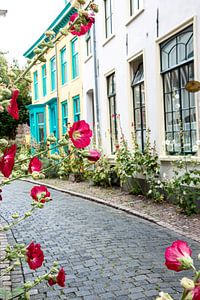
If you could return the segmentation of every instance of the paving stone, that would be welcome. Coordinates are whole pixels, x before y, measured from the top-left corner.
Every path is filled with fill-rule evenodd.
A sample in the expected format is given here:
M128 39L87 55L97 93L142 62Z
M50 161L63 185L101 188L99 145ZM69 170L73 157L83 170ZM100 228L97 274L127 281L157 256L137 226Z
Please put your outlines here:
M51 267L54 260L58 260L59 266L64 266L66 273L66 286L63 290L57 286L50 288L46 283L42 283L37 289L38 294L31 296L31 300L56 299L97 300L107 300L111 299L124 300L128 299L139 300L150 300L155 298L161 290L168 292L173 295L175 300L180 299L180 289L179 282L182 275L167 270L164 265L164 249L176 239L185 239L185 237L152 223L108 207L104 206L79 198L49 189L51 193L53 201L45 204L44 209L36 211L34 215L17 226L13 230L16 241L27 245L32 241L40 243L45 255L45 264L39 269L35 271L36 275L41 275ZM4 200L1 204L2 216L10 222L12 211L18 211L22 214L30 209L31 200L29 194L33 185L25 182L16 182L4 188ZM11 273L12 287L19 286L24 281L20 268ZM23 271L26 280L33 280L35 275L29 268L27 263L23 263ZM193 251L194 257L199 253L200 245L192 240L186 239ZM12 236L8 231L7 236L10 242L14 242ZM12 195L15 195L15 201L10 201ZM183 276L188 276L186 271Z

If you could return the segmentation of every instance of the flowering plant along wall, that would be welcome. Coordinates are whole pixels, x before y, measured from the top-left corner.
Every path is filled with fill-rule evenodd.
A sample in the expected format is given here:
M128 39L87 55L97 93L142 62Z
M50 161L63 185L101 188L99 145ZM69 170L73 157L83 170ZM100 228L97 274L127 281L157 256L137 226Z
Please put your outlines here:
M50 149L54 148L59 149L67 145L71 156L77 150L83 152L83 156L95 162L100 158L100 153L96 150L90 151L85 148L91 143L92 132L88 124L83 120L74 123L64 137L55 144L54 140L50 141L46 149L34 155L30 156L25 155L17 158L18 148L16 144L9 145L8 141L4 139L0 139L0 170L2 177L0 185L0 192L2 192L3 187L15 180L31 176L33 179L44 178L45 174L49 168L44 168L41 160L41 156L47 155ZM17 78L11 76L7 86L0 84L0 90L1 100L0 105L1 111L6 110L10 116L16 120L19 119L20 112L18 108L18 97L21 91L16 88L17 83L28 79L27 76L28 71L37 63L43 60L45 55L48 51L60 38L69 33L79 36L85 34L95 22L95 13L98 9L97 5L92 0L83 10L81 5L86 5L85 1L81 0L77 0L73 2L77 9L77 13L71 16L70 22L66 27L61 29L59 33L55 36L54 32L48 31L40 49L35 49L35 57L29 64L28 68ZM0 262L9 262L9 266L2 271L1 277L14 270L21 265L21 261L25 261L31 270L37 270L43 265L45 258L45 252L38 241L30 241L29 245L20 244L10 245L6 247L5 255ZM34 287L45 280L50 287L57 284L61 287L65 286L66 275L63 266L59 267L57 262L53 262L52 266L48 272L35 278L32 282L25 282L22 287L12 291L12 294L5 289L0 289L0 298L5 297L5 299L30 299L29 291ZM0 227L0 232L6 232L24 220L31 217L35 210L42 209L52 201L51 195L46 186L42 185L35 185L30 192L30 199L32 199L32 203L30 203L30 209L22 215L18 212L12 213L12 222ZM64 160L67 160L67 154L64 157L60 156L57 165L62 164ZM5 91L8 91L12 98L4 97ZM0 200L3 201L1 194Z

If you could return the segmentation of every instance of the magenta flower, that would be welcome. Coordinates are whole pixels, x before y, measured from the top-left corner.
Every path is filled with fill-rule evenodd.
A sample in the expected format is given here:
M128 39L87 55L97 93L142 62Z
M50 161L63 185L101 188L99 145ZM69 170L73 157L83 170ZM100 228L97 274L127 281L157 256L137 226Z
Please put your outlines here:
M65 276L66 278L65 272L63 268L61 268L58 273L56 277L57 278L53 278L53 277L48 280L49 285L52 286L56 284L56 282L59 286L64 287L65 287Z
M7 108L7 110L10 116L11 115L14 119L19 120L19 112L17 103L17 99L19 94L19 90L18 89L14 89L16 90L13 90L12 97L10 100L9 104Z
M184 270L190 269L193 264L193 261L191 257L192 252L187 243L181 240L178 240L174 242L173 241L172 245L167 248L166 247L165 256L166 261L165 264L169 270L173 270L177 272Z
M90 14L89 13L86 17L85 15L84 24L77 24L72 26L70 30L70 32L74 35L80 36L83 35L88 32L94 23L95 21L94 15ZM70 18L70 20L69 25L70 25L74 22L75 22L78 17L79 19L79 15L78 13L74 13ZM79 29L76 28L79 26Z
M14 165L15 156L17 147L15 146L17 145L12 145L11 147L6 149L4 152L3 156L0 159L0 170L4 176L8 178L11 175Z
M98 150L93 149L91 150L89 150L89 152L87 156L85 156L89 159L88 160L95 162L99 160L101 156L100 152L96 151Z
M83 148L87 147L90 143L90 139L92 136L92 132L90 129L89 124L84 121L85 120L79 120L81 121L74 122L72 126L69 130L69 136L72 142L76 148Z
M27 261L29 265L30 269L36 270L38 268L42 266L44 259L44 255L42 250L40 244L34 244L33 242L25 249L27 249L26 254L27 257Z
M40 185L42 186L34 186L31 190L31 194L30 194L33 199L38 202L38 201L42 203L44 203L50 199L50 193L47 189L46 186Z
M40 172L42 167L42 163L41 162L37 157L32 157L34 158L31 158L28 169L29 173L38 172Z
M200 300L200 286L196 286L192 291L192 300Z

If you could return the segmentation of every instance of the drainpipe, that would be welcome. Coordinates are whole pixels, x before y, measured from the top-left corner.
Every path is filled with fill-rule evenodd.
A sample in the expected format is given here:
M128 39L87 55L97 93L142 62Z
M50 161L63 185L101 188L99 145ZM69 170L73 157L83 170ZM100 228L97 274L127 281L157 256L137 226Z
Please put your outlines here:
M93 57L94 67L95 91L95 95L96 113L95 111L96 119L96 126L95 124L96 130L96 137L97 147L98 147L102 144L100 143L101 139L100 124L99 109L99 101L98 84L98 79L97 62L96 44L96 28L94 23L93 25Z
M55 49L56 65L56 85L57 89L56 87L57 104L57 117L58 123L57 121L58 126L57 130L58 134L58 140L60 137L60 127L59 129L60 123L60 105L59 101L60 97L59 92L59 84L58 69L58 56L57 41L55 44Z

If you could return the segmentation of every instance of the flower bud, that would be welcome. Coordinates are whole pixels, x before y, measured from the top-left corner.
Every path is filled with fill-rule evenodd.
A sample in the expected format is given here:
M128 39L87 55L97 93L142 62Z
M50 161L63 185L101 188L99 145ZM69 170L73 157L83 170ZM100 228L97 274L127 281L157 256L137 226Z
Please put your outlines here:
M55 33L53 30L49 30L45 32L45 35L48 37L50 37L56 34Z
M4 111L4 108L1 104L0 107L0 113Z
M36 54L39 54L43 51L41 49L37 48L35 48L33 52Z
M28 217L32 215L32 213L30 212L26 212L25 215L25 217Z
M40 173L36 171L35 170L32 174L32 178L35 179L39 179L39 175Z
M45 174L41 173L39 175L39 179L45 179Z
M13 220L14 219L18 219L19 218L19 214L17 213L13 214L12 215Z
M41 209L44 208L44 204L43 203L39 203L38 202L37 207Z
M9 225L8 227L7 225L3 227L3 231L8 231L9 229Z
M8 145L8 141L5 139L0 139L0 147L7 147Z
M63 138L58 141L59 145L63 146L68 145L68 140L64 138Z
M21 265L19 260L18 259L15 263L14 261L14 266L16 266L16 267Z
M33 286L32 282L29 281L25 283L24 286L25 289L29 289L32 288L32 284Z
M90 7L95 13L98 13L99 10L98 5L94 4L96 3L92 3L91 2Z
M30 293L29 292L25 292L24 297L25 300L30 300Z
M185 277L181 279L181 285L184 289L189 290L193 289L195 286L194 281L188 278Z
M155 299L157 300L173 300L173 299L168 293L160 292L159 295L160 296Z
M28 171L28 166L24 164L21 165L21 170L24 171Z
M68 34L68 30L63 28L61 30L60 28L60 33L65 36L69 35Z
M83 5L87 2L84 0L78 0L78 2L82 5Z

